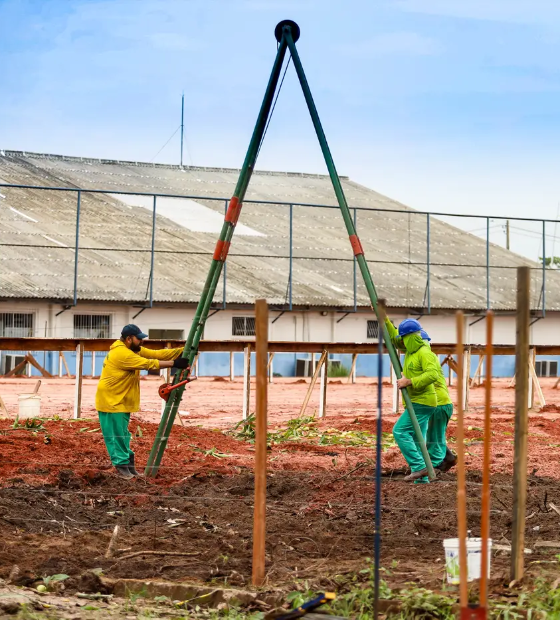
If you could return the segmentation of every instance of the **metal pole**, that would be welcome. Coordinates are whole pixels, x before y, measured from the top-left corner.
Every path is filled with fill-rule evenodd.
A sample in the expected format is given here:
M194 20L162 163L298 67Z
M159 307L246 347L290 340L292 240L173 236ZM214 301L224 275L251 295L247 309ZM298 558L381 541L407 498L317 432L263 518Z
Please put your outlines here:
M428 314L431 314L431 302L430 279L430 220L430 216L431 215L427 214L427 310Z
M156 204L157 198L154 194L153 201L153 207L152 228L151 251L150 281L149 305L150 309L153 305L153 294L154 272L154 262L155 242L156 220Z
M356 257L354 254L353 263L353 288L354 308L354 312L357 312L357 264ZM354 229L357 230L357 211L354 207Z
M290 204L289 211L289 310L292 311L292 302L293 280L293 206L294 205Z
M487 305L487 310L490 310L490 243L489 239L490 233L490 219L488 216L486 219L487 228L486 245L486 283Z
M240 214L244 196L256 162L259 148L270 112L287 48L286 37L281 37L273 67L252 136L233 196L229 203L228 209L214 253L210 268L184 348L183 357L188 359L192 366L222 270L225 262L235 227ZM146 476L154 476L158 471L185 387L181 386L172 392L166 404L147 463L145 471ZM174 383L178 380L179 373L176 373Z
M543 248L542 275L542 317L544 318L546 314L546 249L545 245L546 241L545 232L546 223L543 219L542 226L542 244Z
M286 40L292 56L293 61L315 130L320 144L346 228L373 308L384 331L384 338L388 352L398 378L402 377L402 370L399 358L391 340L384 322L379 318L378 299L374 283L366 261L361 243L357 235L352 218L343 190L309 86L305 74L300 58L291 33L291 28L289 24L284 24L283 29L284 34L282 40ZM417 440L422 452L428 472L429 479L433 480L436 476L426 446L425 441L414 411L414 407L407 389L405 387L402 391L408 413L412 422Z
M510 219L506 220L506 249L509 250L510 250Z
M79 245L79 230L80 222L81 200L81 191L77 191L77 205L76 224L75 247L74 275L74 286L73 305L76 306L77 304L77 289L78 267Z
M184 133L184 91L182 94L182 99L181 120L181 137L180 158L180 166L183 167L183 155Z

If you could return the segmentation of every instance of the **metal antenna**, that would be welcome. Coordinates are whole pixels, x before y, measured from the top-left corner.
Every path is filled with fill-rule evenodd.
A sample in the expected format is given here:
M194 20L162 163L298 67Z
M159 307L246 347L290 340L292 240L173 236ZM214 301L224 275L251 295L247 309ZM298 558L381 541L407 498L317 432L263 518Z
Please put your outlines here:
M181 169L183 166L183 155L184 133L184 91L182 94L181 122L181 136L180 157L180 163Z

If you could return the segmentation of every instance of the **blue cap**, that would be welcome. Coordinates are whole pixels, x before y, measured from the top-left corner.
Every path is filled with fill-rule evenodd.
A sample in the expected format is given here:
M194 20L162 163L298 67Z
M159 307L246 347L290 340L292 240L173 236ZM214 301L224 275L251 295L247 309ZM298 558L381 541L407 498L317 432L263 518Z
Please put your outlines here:
M431 341L431 339L428 334L423 328L421 331L421 338L424 340Z
M134 336L139 339L143 339L148 338L148 335L142 332L139 327L133 324L129 324L122 328L121 337L125 338L130 336Z
M417 320L408 318L402 321L399 325L398 331L400 338L405 336L416 332L420 332L422 328L420 324Z

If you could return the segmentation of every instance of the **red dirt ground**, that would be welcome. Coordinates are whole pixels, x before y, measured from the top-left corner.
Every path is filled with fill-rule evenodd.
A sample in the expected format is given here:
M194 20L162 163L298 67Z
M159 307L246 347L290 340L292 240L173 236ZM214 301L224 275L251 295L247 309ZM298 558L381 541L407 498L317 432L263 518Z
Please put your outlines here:
M6 577L16 562L23 571L22 584L40 575L63 572L76 577L87 568L102 567L109 577L226 579L232 585L244 583L250 574L254 446L222 433L241 418L242 382L199 380L188 387L182 407L184 428L176 421L158 478L123 481L113 475L92 406L96 380L85 379L83 420L70 420L74 387L70 379L42 380L42 416L58 415L65 419L44 421L46 432L11 428L17 407L17 393L29 392L36 379L0 379L0 392L13 419L0 421L0 575ZM357 569L372 552L373 537L374 447L318 446L316 440L272 445L269 454L267 529L267 566L269 583L290 582L295 576L321 582L329 574ZM449 473L431 485L410 485L402 482L403 459L395 447L383 455L383 563L400 562L392 578L400 583L411 579L436 588L443 576L442 540L456 533L455 474ZM550 380L543 381L548 411L530 415L527 547L539 541L557 541L560 536L560 520L548 503L560 504L560 414L550 406L559 400ZM494 394L492 466L492 536L497 543L511 540L511 530L514 391L502 380ZM375 431L375 386L364 380L355 385L333 382L328 387L328 418L318 423L321 429ZM477 534L480 503L483 389L471 391L471 406L466 422L469 510L469 527ZM159 379L142 381L143 412L132 418L133 448L141 465L145 462L154 437L160 402L156 395ZM286 378L270 386L270 428L284 427L287 419L298 416L307 385ZM123 561L103 559L110 532L117 522L124 527L120 546L133 550L187 550L201 554L189 559L142 556ZM384 431L389 431L398 416L390 415L391 388L384 390ZM558 550L533 548L532 562L548 562ZM508 565L509 555L493 557L493 576L500 576ZM318 387L307 412L309 416L317 409ZM456 427L452 421L449 431L451 447Z

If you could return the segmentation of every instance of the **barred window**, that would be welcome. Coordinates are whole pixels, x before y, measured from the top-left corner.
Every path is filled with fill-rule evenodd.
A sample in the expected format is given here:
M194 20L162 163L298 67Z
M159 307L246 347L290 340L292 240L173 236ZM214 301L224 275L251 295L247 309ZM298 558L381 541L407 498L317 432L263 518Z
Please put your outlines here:
M232 336L255 336L255 317L232 317Z
M96 315L74 314L74 338L111 338L110 315Z
M0 313L0 337L32 337L34 334L34 313Z
M379 335L379 325L377 320L368 320L367 323L367 338L370 339L378 339Z

